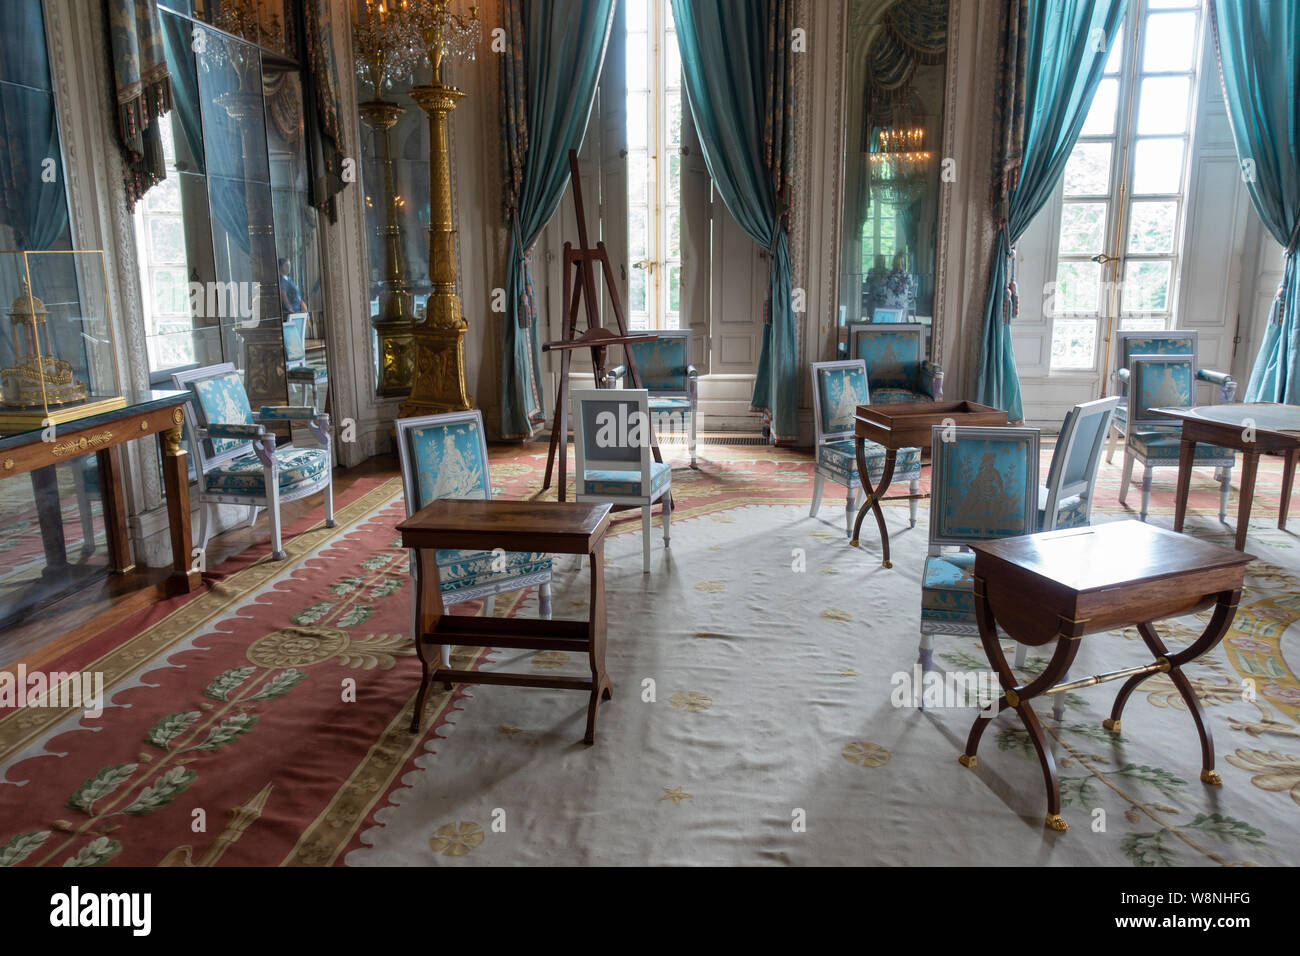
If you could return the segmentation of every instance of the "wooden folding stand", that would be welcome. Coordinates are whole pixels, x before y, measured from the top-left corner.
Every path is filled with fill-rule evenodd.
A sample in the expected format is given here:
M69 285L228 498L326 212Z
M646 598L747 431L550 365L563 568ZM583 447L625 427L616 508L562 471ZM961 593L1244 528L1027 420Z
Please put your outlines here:
M563 327L561 340L542 344L543 351L559 351L561 355L561 374L557 394L543 490L550 488L555 458L559 456L558 497L560 501L566 501L567 461L567 412L572 353L575 349L590 348L596 388L607 387L606 359L608 346L631 342L645 337L629 335L607 250L603 241L589 248L576 151L569 150L569 161L576 211L579 245L576 249L566 242L564 246ZM610 296L617 332L601 327L593 266L596 261L600 263L605 286ZM624 350L631 388L640 388L640 379L632 350ZM579 303L585 306L588 328L580 337L577 333ZM651 432L652 450L656 462L663 462L656 438Z

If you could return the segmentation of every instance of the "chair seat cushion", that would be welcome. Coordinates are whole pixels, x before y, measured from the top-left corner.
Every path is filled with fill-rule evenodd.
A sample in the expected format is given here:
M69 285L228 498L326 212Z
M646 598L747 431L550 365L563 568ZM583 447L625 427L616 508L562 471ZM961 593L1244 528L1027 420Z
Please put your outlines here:
M597 469L586 469L581 493L585 495L603 495L625 497L651 497L671 481L671 465L660 462L651 462L651 488L648 492L642 489L641 475L640 471L628 471Z
M266 494L263 464L256 454L249 452L207 472L205 476L205 491L212 493L258 496ZM287 494L317 482L328 473L330 466L329 456L323 448L277 448L274 453L277 461L280 494Z
M683 397L662 397L650 396L648 399L648 406L651 411L670 410L685 410L691 408L691 402L689 398Z
M442 593L465 590L496 582L502 582L553 569L551 554L534 552L505 552L499 555L489 551L481 551L457 549L438 549L435 558L438 568ZM505 561L500 570L493 570L494 562Z
M932 397L923 393L905 388L885 387L871 387L870 392L871 404L890 404L933 401Z
M314 366L301 366L287 370L287 376L290 381L299 382L323 383L329 380L327 368Z
M818 447L816 467L817 471L841 484L857 483L858 479L854 439L845 439L824 444ZM905 448L899 450L896 457L894 478L910 478L920 474L920 448ZM882 445L867 440L864 449L868 470L868 478L874 483L882 476L886 451Z
M960 621L971 622L975 621L973 589L973 572L975 557L974 553L960 552L928 556L926 560L923 573L922 602L921 616L923 620Z
M1088 524L1088 511L1086 498L1080 495L1072 495L1058 501L1056 528L1060 529L1084 526ZM1038 495L1038 506L1039 528L1046 527L1046 510L1048 490L1045 486L1040 485Z
M1181 430L1176 428L1172 429L1161 428L1136 430L1128 439L1128 443L1141 455L1151 460L1172 459L1175 463L1178 459L1181 441ZM1230 448L1204 443L1197 443L1194 461L1198 463L1222 460L1235 462L1236 451Z

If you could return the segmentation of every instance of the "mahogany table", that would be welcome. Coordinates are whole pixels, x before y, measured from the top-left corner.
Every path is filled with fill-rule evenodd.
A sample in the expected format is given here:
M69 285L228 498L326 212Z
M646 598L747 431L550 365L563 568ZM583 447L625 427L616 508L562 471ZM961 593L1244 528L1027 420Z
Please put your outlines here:
M1244 550L1248 530L1259 456L1263 454L1281 454L1285 459L1278 522L1279 529L1285 529L1297 457L1300 453L1300 406L1269 403L1241 403L1187 408L1152 408L1150 412L1182 421L1178 479L1176 492L1174 529L1181 532L1184 524L1196 443L1201 442L1242 450L1243 458L1235 548Z
M538 687L587 691L590 695L584 743L593 744L598 704L613 694L605 666L606 619L603 546L612 508L609 504L542 501L469 500L436 500L398 525L404 547L412 549L416 591L417 652L423 673L410 730L418 731L428 687L434 681ZM590 559L591 577L588 620L505 619L445 614L436 559L438 548L491 551L495 549L586 555ZM453 645L571 651L588 654L591 678L488 671L467 671L438 666L431 672L426 646Z
M184 405L190 398L189 390L147 390L127 397L127 406L58 424L51 435L39 426L26 431L8 431L0 436L0 478L31 472L49 572L61 573L68 568L54 466L88 454L96 454L103 497L103 512L111 570L122 574L133 569L127 526L127 510L119 446L130 440L156 435L159 442L174 568L166 584L170 594L188 593L200 585L200 574L192 554L188 466L188 452L181 446Z
M1210 786L1222 784L1215 767L1213 738L1200 703L1181 667L1215 648L1235 616L1245 570L1253 556L1134 520L1129 520L971 544L975 553L974 580L975 608L981 642L1004 690L993 715L1008 707L1015 708L1037 751L1047 792L1046 824L1056 831L1068 829L1060 813L1060 793L1054 758L1039 720L1030 705L1035 698L1125 677L1104 727L1118 734L1124 705L1135 689L1154 672L1166 672L1187 706L1199 734L1202 760L1201 780ZM1134 625L1154 658L1153 663L1061 683L1056 682L1067 674L1085 636ZM1043 672L1026 684L1018 684L998 639L998 628L1018 642L1035 647L1056 643L1050 660ZM1205 631L1185 649L1170 654L1151 622L1191 613L1209 606L1215 608ZM992 717L987 708L975 719L960 763L975 768L979 741Z
M1006 426L1009 419L1005 411L967 401L953 402L923 402L857 406L855 417L855 446L859 479L867 497L860 508L854 524L851 545L858 547L860 529L868 509L874 514L881 538L883 567L891 568L888 533L880 503L892 481L898 451L903 448L930 448L932 426ZM869 439L886 448L885 462L880 480L875 489L871 486L865 459L865 443ZM891 500L908 500L914 496L894 496ZM915 496L925 498L928 494Z

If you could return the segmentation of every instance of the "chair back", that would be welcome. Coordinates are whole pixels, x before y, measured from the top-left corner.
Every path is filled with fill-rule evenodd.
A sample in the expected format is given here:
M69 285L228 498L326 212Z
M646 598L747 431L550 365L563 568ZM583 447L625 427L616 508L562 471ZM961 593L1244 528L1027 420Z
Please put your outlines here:
M643 341L625 343L624 347L635 363L641 387L655 395L684 397L689 394L687 368L690 363L689 355L691 330L660 330L643 336Z
M856 323L849 326L850 358L863 359L873 388L897 388L915 391L919 389L920 367L924 357L924 338L927 327L918 323Z
M811 363L816 441L817 445L853 437L856 406L870 403L866 363L861 359Z
M249 452L252 446L250 441L237 439L210 439L198 442L196 429L215 424L255 425L253 414L241 376L233 364L229 362L172 373L171 377L176 387L190 391L193 399L184 406L188 446L195 451L201 473Z
M1093 493L1102 452L1113 416L1120 400L1117 395L1076 405L1066 415L1054 450L1046 482L1047 493L1044 531L1054 527L1060 501L1076 495L1086 498L1087 518L1090 522Z
M1129 368L1132 358L1141 355L1174 355L1189 356L1194 373L1197 367L1198 343L1198 332L1186 330L1129 330L1116 332L1116 370ZM1129 394L1130 385L1120 380L1117 394L1123 396Z
M640 473L642 491L648 496L651 486L651 473L653 430L648 408L649 390L644 389L571 389L576 457L575 477L578 494L583 495L588 471L603 470Z
M899 307L882 307L874 307L871 322L878 324L894 324L905 323L907 309Z
M305 343L306 325L308 312L290 314L284 317L282 326L286 363L286 368L292 368L304 366L307 360Z
M1131 425L1144 426L1159 425L1171 426L1176 423L1165 417L1151 414L1150 409L1154 407L1188 408L1194 404L1195 371L1192 358L1186 355L1138 355L1129 360L1129 385L1128 418Z
M485 436L481 411L471 410L436 415L404 418L395 421L407 517L435 500L444 499L465 499L492 500L492 491Z
M961 545L976 541L1034 533L1037 529L1039 473L1039 432L1038 428L965 426L952 429L939 425L932 429L932 479L929 541L932 553L943 545Z

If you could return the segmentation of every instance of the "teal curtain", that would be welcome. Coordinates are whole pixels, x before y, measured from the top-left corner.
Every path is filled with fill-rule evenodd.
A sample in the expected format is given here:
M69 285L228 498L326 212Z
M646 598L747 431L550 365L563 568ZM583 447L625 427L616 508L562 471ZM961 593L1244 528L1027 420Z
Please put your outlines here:
M751 407L769 417L773 441L797 441L798 359L788 240L789 177L792 158L792 65L789 43L794 26L792 0L671 0L688 100L712 182L737 223L769 253L768 304Z
M998 224L980 341L976 401L1006 410L1012 421L1023 421L1023 407L1012 345L1011 324L1018 307L1014 275L1014 245L1054 191L1077 139L1103 72L1108 52L1123 20L1127 0L1011 0L1004 6L1001 47L1003 59L994 167L994 203Z
M537 431L545 421L540 372L540 343L531 267L531 248L558 206L569 180L568 151L580 148L589 117L613 19L614 0L504 0L507 49L502 56L500 72L504 154L505 218L510 230L503 332L501 430L504 439L527 439Z
M116 115L120 149L125 167L126 194L129 208L152 186L166 178L166 173L159 124L152 121L171 109L171 90L157 0L104 0L116 98Z
M1266 332L1245 392L1245 400L1300 404L1300 265L1296 251L1300 241L1300 0L1211 2L1211 21L1229 116L1245 181L1255 209L1269 232L1285 249L1284 275L1271 307Z

